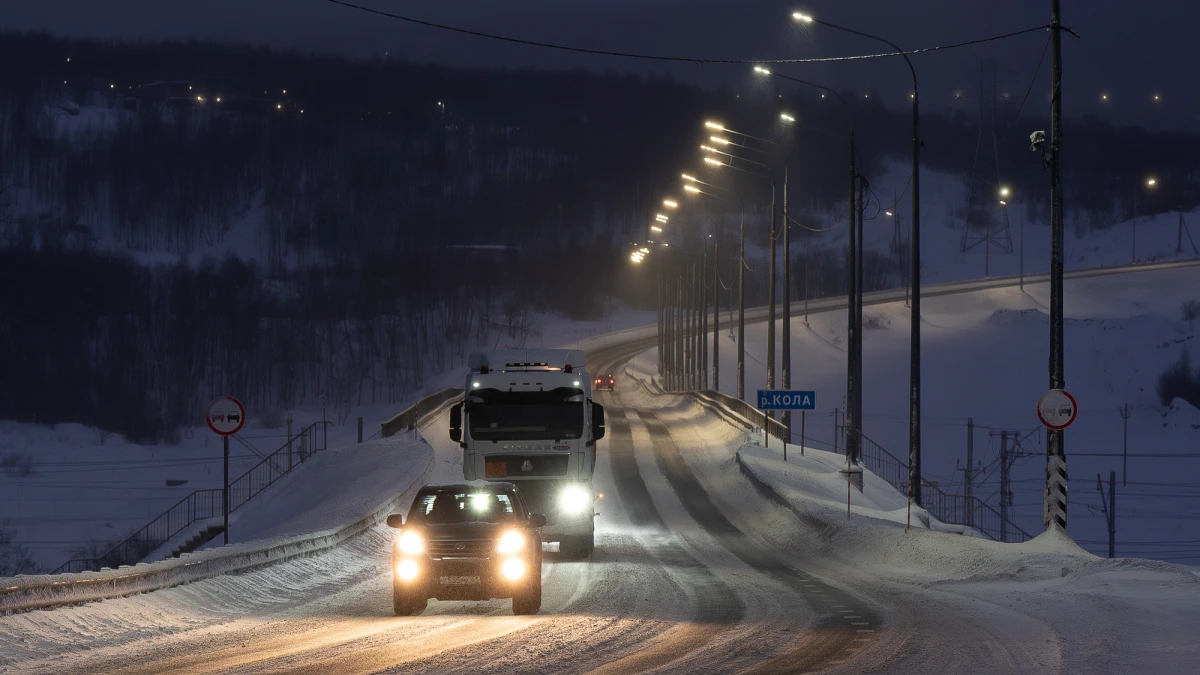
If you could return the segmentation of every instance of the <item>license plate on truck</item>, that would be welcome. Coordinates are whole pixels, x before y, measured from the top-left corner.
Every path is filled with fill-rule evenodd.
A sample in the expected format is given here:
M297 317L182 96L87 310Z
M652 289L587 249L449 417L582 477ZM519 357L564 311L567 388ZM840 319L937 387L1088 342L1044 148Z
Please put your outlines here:
M475 576L441 576L439 579L439 583L443 585L472 585L481 583L481 577L477 575Z
M507 462L486 462L485 469L485 478L500 478L507 477Z

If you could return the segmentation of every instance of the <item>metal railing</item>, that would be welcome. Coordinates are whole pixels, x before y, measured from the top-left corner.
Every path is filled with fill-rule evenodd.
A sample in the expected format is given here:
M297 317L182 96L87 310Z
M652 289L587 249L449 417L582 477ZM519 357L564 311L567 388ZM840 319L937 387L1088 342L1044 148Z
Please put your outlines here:
M975 496L948 494L931 482L922 480L922 507L941 522L964 525L977 529L990 539L1003 542L1023 542L1033 538L1033 536L1002 516L998 511ZM907 495L909 481L908 465L887 451L864 434L860 434L860 462L871 471Z
M450 401L460 398L464 395L465 390L460 388L447 388L424 397L412 406L381 424L381 436L385 438L393 436L401 431L413 429L418 421L427 414L435 411Z
M194 491L172 506L159 516L99 556L69 560L54 570L52 574L83 572L134 564L198 521L221 517L223 513L223 491L219 489L204 489ZM327 449L327 426L332 422L313 422L253 467L230 483L230 512L236 510L315 453Z

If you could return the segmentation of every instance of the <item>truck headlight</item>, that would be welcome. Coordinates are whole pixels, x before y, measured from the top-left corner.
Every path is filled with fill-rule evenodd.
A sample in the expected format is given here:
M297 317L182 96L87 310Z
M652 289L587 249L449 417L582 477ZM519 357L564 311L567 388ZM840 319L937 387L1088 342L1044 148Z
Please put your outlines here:
M517 558L509 558L503 562L501 569L501 573L506 580L513 581L517 581L524 577L526 573L526 566L524 562Z
M497 552L501 554L512 554L520 552L525 547L525 538L522 533L515 531L508 531L503 534L499 540L497 546Z
M415 561L411 560L403 560L396 566L396 575L402 580L407 581L411 581L417 577L419 573L419 568Z
M591 505L591 498L588 492L581 487L572 485L564 488L560 495L560 506L563 511L569 514L580 514Z
M416 555L424 552L424 543L422 539L416 532L410 531L406 531L401 534L397 541L396 546L401 553L408 555Z

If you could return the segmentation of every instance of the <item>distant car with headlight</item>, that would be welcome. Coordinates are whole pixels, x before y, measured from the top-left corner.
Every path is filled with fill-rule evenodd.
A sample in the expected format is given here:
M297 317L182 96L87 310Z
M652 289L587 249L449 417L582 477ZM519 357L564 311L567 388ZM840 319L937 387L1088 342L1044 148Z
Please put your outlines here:
M396 615L410 615L425 610L429 599L446 600L484 600L496 598L512 598L513 614L536 614L540 608L542 591L542 544L540 528L546 524L545 515L531 513L516 486L511 483L478 481L470 483L423 487L416 496L406 519L399 514L388 515L387 524L399 530L392 547L392 566L394 610Z
M602 390L615 391L615 377L610 374L598 376L595 380L593 389L597 391Z

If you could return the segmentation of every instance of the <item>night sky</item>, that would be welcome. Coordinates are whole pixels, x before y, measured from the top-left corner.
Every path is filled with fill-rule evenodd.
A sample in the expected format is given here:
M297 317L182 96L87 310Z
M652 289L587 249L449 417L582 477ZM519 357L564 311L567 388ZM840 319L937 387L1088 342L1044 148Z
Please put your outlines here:
M358 0L362 4L433 21L524 38L603 49L714 58L801 58L887 51L882 45L819 27L799 28L790 20L791 11L805 11L829 21L887 37L905 49L957 42L1049 23L1050 0L690 0L490 0L452 0L440 3L403 0ZM415 61L452 65L560 68L666 73L702 84L727 83L742 89L756 85L748 66L674 65L566 53L501 43L419 27L313 0L39 0L7 3L0 29L43 29L57 35L151 39L194 38L252 43L361 56L386 53ZM1200 90L1194 86L1200 51L1194 32L1200 21L1200 3L1192 0L1063 0L1064 25L1075 29L1083 39L1064 38L1066 115L1097 114L1115 123L1200 131ZM981 58L998 60L998 93L1020 98L1029 85L1047 36L1039 32L988 45L914 57L925 110L959 108L975 115L978 106L970 100L954 101L955 92L976 95ZM904 105L911 85L901 59L861 63L780 67L781 72L864 93L873 88L890 103ZM1049 61L1047 56L1025 112L1044 116L1048 101Z

